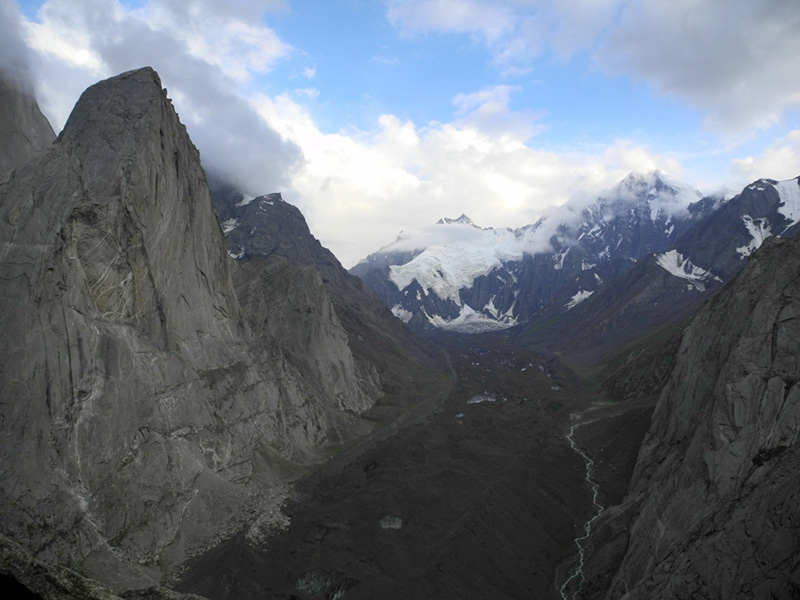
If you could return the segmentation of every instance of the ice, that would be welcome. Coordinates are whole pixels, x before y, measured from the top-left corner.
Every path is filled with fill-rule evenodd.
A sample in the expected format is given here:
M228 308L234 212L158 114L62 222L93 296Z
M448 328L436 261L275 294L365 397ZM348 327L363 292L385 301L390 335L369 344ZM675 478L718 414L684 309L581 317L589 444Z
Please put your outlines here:
M799 182L800 178L777 182L773 186L779 194L782 203L778 208L778 212L784 216L790 223L784 229L784 231L797 223L800 219L800 186Z
M239 222L237 219L233 218L225 221L222 224L223 233L227 235L227 234L238 226Z
M676 250L673 250L656 256L657 264L675 276L690 281L694 287L700 291L705 291L705 287L704 282L711 280L722 281L710 272L692 263L690 258L685 258Z
M754 219L747 214L742 217L744 224L752 238L748 245L736 248L742 259L746 258L762 245L764 240L772 235L771 230L771 226L766 218Z
M578 304L592 295L594 291L579 290L571 299L565 306L567 310L574 308Z
M414 315L409 311L404 308L399 304L395 304L391 309L392 314L403 322L408 323Z
M461 302L459 290L471 287L475 279L503 266L504 261L521 260L527 248L527 242L524 235L516 235L514 231L506 229L490 230L481 230L470 226L472 239L468 241L459 241L447 244L430 246L406 264L391 266L389 278L401 291L416 280L426 293L430 291L443 300L451 300L460 306ZM448 227L468 227L464 225L449 225Z
M255 198L254 196L244 195L243 195L241 201L236 204L236 207L240 207L245 206L251 203Z
M496 320L481 313L477 312L468 305L464 304L461 309L459 316L452 320L448 320L438 315L430 316L425 313L428 320L433 326L441 329L466 333L476 333L506 329L517 324L517 320L509 315L510 311Z

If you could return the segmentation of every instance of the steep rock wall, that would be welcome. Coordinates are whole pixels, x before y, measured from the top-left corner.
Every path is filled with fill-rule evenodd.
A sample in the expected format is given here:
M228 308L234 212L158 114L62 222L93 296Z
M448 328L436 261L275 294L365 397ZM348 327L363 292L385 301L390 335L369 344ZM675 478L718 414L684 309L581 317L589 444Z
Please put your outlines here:
M588 572L587 597L626 598L796 598L800 590L800 511L796 499L800 491L800 458L797 443L800 419L800 238L782 242L771 237L730 284L700 310L684 334L673 372L659 400L650 428L641 448L629 495L621 505L611 509L597 526Z
M57 143L0 182L0 317L4 334L0 340L0 520L4 532L44 559L76 565L107 579L114 570L107 561L124 561L135 572L117 587L159 572L140 566L171 567L245 513L258 486L296 474L299 467L324 459L327 446L360 432L351 415L374 402L375 386L352 380L351 372L331 373L324 356L345 360L349 349L337 321L322 309L314 313L311 360L302 373L286 358L284 346L254 343L261 335L244 319L233 288L226 249L197 153L153 70L141 68L94 85L83 94Z

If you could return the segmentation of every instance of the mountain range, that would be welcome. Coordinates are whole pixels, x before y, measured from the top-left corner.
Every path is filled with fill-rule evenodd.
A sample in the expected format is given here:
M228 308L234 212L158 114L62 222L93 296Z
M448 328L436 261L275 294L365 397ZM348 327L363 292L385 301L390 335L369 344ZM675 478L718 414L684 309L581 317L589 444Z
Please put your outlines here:
M587 205L569 205L521 229L483 229L463 215L399 237L348 272L312 235L300 211L276 193L248 197L218 174L210 179L156 72L146 67L99 82L84 92L57 138L27 88L5 79L0 89L0 582L21 597L53 599L444 598L797 598L800 588L797 436L800 432L800 182L758 179L732 198L708 197L660 172L631 175Z
M704 196L690 186L656 171L644 174L632 174L582 209L567 205L534 224L518 229L480 229L465 214L457 219L445 219L416 235L401 234L394 242L367 257L351 269L376 291L393 313L414 328L478 332L540 322L566 314L597 293L599 297L587 304L597 307L611 290L632 289L632 285L617 286L617 279L631 271L629 278L638 277L639 263L654 265L678 280L665 285L680 297L651 297L648 302L695 304L696 299L736 273L750 254L770 235L791 236L795 233L800 209L797 179L783 182L759 180L731 199ZM561 320L577 321L572 315Z

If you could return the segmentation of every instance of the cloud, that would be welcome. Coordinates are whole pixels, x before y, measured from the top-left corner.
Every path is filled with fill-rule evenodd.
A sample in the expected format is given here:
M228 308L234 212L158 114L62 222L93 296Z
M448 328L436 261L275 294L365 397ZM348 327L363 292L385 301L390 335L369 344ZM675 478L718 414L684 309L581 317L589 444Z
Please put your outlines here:
M679 163L627 140L565 153L535 148L531 141L544 125L542 112L513 109L516 85L495 85L454 96L452 118L419 124L384 113L369 129L323 133L301 101L317 94L316 88L300 88L273 95L257 94L251 80L259 73L267 72L296 51L262 23L263 11L275 9L272 2L151 0L133 11L116 0L49 0L44 3L35 22L24 22L25 39L33 51L37 88L46 113L60 127L82 90L99 79L148 64L157 69L208 170L253 195L283 190L285 199L300 206L314 234L348 266L394 239L399 230L408 230L465 212L482 226L522 226L536 221L541 215L573 198L588 198L620 181L629 171L660 168L680 176ZM536 48L511 45L514 31L534 32L536 23L519 24L513 18L525 0L501 6L476 0L461 3L456 26L507 53L496 60L515 60ZM445 0L431 4L426 23L431 30L452 5ZM182 23L186 30L172 33ZM407 6L427 4L420 0ZM213 51L219 41L219 56Z
M530 113L510 110L507 100L514 90L509 88L489 88L470 94L461 94L454 99L455 117L452 121L417 124L388 114L381 116L372 131L322 133L309 113L285 94L275 98L263 96L259 101L260 112L269 122L280 123L280 134L303 149L306 161L295 174L283 197L301 208L315 234L347 267L393 240L399 231L417 231L445 216L454 217L466 212L480 226L517 227L533 223L543 214L571 199L592 200L600 190L613 186L632 170L642 171L658 168L680 174L680 164L625 140L584 152L564 153L533 149L526 144L530 129L519 125L532 119Z
M542 0L521 0L501 4L487 0L387 0L387 19L406 36L421 33L468 34L486 46L500 72L508 77L528 73L535 60L548 51L564 60L577 53L586 53L597 68L609 74L622 75L649 84L657 93L677 98L702 111L706 126L713 130L738 135L774 124L788 108L800 106L800 60L800 15L796 0L731 0L725 3L712 0L681 0L677 2L656 2L648 0L561 0L553 3Z
M249 100L245 85L253 74L266 72L291 50L272 30L260 24L262 12L277 5L273 2L224 2L217 0L199 0L190 3L174 0L151 0L140 8L129 10L116 0L88 0L77 3L67 0L49 0L42 5L36 22L26 22L26 40L34 51L40 101L46 114L60 129L82 90L102 78L147 65L158 71L208 170L249 191L276 190L286 186L302 155L297 146L282 139L271 125L260 117Z
M512 8L495 2L487 2L480 0L390 0L387 14L389 21L408 35L421 31L428 32L473 33L479 36L488 43L497 43L514 31L514 12Z
M722 3L705 0L686 0L670 3L638 1L626 4L620 19L597 54L597 59L603 68L613 73L629 74L654 86L657 92L682 98L705 113L707 126L735 133L774 124L787 107L800 105L800 90L796 84L800 77L800 12L794 0L732 0Z
M31 58L30 53L23 39L20 17L15 4L12 0L0 0L0 74L12 80L24 90L32 90L29 67Z
M769 178L779 180L785 180L794 178L800 175L800 130L793 130L787 135L773 144L760 156L748 156L744 158L733 160L730 168L732 189L737 193L746 185L759 178Z

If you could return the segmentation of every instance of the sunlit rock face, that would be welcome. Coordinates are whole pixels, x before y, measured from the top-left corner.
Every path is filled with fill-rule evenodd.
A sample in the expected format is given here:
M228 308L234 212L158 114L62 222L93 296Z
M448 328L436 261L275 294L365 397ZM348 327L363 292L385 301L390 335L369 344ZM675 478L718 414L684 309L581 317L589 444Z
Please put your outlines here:
M736 278L701 309L685 332L671 377L661 395L650 430L642 446L628 497L599 522L590 566L589 597L624 598L794 598L800 588L800 536L795 525L800 520L797 442L800 420L800 239L783 241L769 237Z
M271 324L263 329L243 312L231 281L230 261L199 157L154 71L145 67L93 85L81 97L57 142L0 181L0 371L2 438L0 442L0 519L3 531L44 559L91 566L109 560L127 562L137 578L152 568L173 566L240 518L259 487L279 481L328 456L326 446L345 441L365 430L356 417L380 395L379 379L358 376L346 337L315 272L291 280L298 301L287 299L279 286L272 290ZM286 355L289 347L308 358L301 368ZM97 575L108 577L115 570L105 565ZM265 342L269 335L282 336L280 344Z

